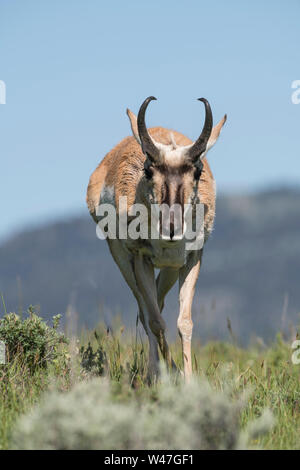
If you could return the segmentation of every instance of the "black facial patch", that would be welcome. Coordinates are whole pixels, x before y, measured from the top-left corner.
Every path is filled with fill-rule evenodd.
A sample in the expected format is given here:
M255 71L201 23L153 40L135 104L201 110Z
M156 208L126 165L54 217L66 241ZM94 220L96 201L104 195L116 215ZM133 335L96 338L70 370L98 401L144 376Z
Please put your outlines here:
M151 164L151 162L147 159L144 164L144 170L146 179L149 180L152 178L153 174L153 170Z
M199 180L201 176L203 169L203 164L202 160L199 159L194 165L195 170L194 171L194 178L197 180Z
M165 178L165 181L161 189L161 199L162 203L166 204L169 206L176 204L183 205L184 201L184 186L182 176L172 173L173 174L168 173Z

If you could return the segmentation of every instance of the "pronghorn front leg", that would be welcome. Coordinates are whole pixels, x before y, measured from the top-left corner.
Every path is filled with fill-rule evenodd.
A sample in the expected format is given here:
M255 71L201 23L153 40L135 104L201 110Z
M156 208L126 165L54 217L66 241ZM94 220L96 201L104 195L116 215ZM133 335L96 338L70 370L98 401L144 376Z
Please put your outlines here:
M117 239L113 240L108 240L109 247L112 255L120 270L124 278L131 289L137 301L139 308L139 316L148 337L149 343L149 353L148 376L149 381L155 380L159 373L159 361L157 340L155 335L152 332L150 328L147 308L141 293L137 285L136 279L134 271L133 261L124 248L121 241Z
M157 290L156 286L154 268L151 262L138 253L134 259L134 263L135 275L138 287L141 293L147 309L150 329L156 337L162 354L169 368L177 369L170 352L165 336L165 331L166 327L165 322L161 315L157 299Z
M202 255L202 251L191 252L190 256L186 265L182 267L179 273L179 293L180 311L177 323L179 333L182 343L182 349L184 368L184 377L187 382L190 380L192 373L191 341L192 337L193 322L192 321L192 304L197 280L200 268Z

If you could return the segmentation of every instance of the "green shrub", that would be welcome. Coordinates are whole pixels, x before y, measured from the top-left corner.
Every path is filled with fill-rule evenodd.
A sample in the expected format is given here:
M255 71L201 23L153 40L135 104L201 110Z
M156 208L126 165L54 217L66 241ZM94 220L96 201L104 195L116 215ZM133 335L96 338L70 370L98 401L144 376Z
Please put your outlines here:
M46 369L49 363L54 363L60 359L67 360L67 352L63 345L67 343L65 336L57 331L59 326L60 315L53 316L53 326L51 327L40 317L35 314L31 306L28 311L28 318L22 320L19 315L12 313L6 314L0 321L0 339L6 344L6 354L8 363L18 360L28 367L32 373L38 368L42 367Z
M256 437L263 431L269 430L271 425L269 416L264 416L251 425L251 430L242 431L240 427L240 412L243 406L241 399L233 403L228 393L214 392L209 385L195 380L189 385L175 385L168 379L158 386L149 400L149 391L142 395L135 395L133 391L111 386L105 378L97 378L87 382L78 384L70 392L64 393L54 392L45 396L41 403L28 414L19 419L13 437L13 447L17 449L109 449L113 450L142 449L230 449L245 448L250 438Z
M100 376L104 375L105 371L107 367L107 360L106 353L101 345L98 346L95 352L94 352L90 342L88 342L88 347L81 346L79 353L81 358L81 366L85 371L90 373L94 375Z

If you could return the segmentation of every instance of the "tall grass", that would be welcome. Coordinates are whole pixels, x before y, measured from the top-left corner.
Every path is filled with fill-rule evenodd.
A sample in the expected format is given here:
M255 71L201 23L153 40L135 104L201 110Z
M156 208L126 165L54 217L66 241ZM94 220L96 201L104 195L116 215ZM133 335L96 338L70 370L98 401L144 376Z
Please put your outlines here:
M109 382L113 388L118 403L127 403L130 409L134 408L136 401L153 406L160 394L155 385L149 388L147 384L147 356L148 350L146 342L139 332L130 333L120 325L112 331L100 324L95 331L82 331L63 353L54 360L48 362L48 367L37 367L33 372L20 353L4 366L0 366L0 448L9 448L14 445L12 439L22 427L19 417L31 411L36 414L40 404L47 393L52 392L54 406L58 390L65 395L82 386L83 394L87 392L90 380L96 377L102 382ZM262 434L251 431L250 447L260 447L266 449L296 449L300 447L300 390L299 386L300 366L291 363L291 345L279 335L269 347L259 344L251 346L246 349L239 347L236 343L212 342L202 345L195 339L193 343L193 368L199 384L207 382L215 396L226 396L232 405L240 401L241 396L246 395L247 399L238 414L238 436L264 414L268 408L274 416L274 426ZM177 341L171 344L172 354L179 368L182 367L180 343ZM180 393L180 383L174 383L172 387ZM181 399L183 403L188 400L187 393L182 393ZM79 401L74 410L81 406Z

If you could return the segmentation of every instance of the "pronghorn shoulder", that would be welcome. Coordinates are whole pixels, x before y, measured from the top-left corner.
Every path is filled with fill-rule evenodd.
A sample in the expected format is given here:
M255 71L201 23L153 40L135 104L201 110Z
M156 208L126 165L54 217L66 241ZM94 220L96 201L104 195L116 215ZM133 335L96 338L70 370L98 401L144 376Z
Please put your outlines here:
M112 202L113 199L117 201L119 196L130 196L130 200L135 192L138 181L143 173L143 165L145 158L139 145L132 136L124 139L109 152L106 155L92 174L89 181L86 198L88 207L92 216L96 221L96 210L101 202Z

